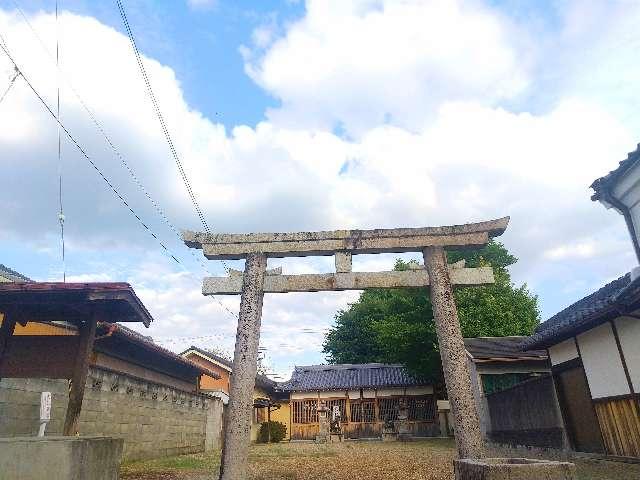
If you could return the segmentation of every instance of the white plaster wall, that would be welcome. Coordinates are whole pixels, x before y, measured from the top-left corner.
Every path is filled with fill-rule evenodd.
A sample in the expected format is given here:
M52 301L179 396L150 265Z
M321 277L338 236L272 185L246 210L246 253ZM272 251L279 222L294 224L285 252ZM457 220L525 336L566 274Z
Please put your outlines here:
M318 396L317 392L293 392L295 393L291 393L291 399L293 400L308 399L317 398Z
M548 349L550 358L552 365L557 365L576 358L578 357L578 354L573 337L560 343L552 346Z
M629 394L630 392L611 326L608 322L577 336L581 356L591 393L593 399Z
M629 170L619 179L617 184L613 190L613 195L629 208L636 235L640 235L640 165L636 165L631 169Z
M400 396L404 395L404 388L388 388L386 389L378 389L377 392L377 396L380 397L396 396Z
M640 320L629 317L622 317L615 320L616 327L625 359L626 364L632 381L633 388L636 393L640 393Z
M368 399L377 397L376 396L376 391L374 390L363 390L363 398L368 398Z
M323 399L330 398L345 398L346 396L346 391L323 391L318 393L319 398Z

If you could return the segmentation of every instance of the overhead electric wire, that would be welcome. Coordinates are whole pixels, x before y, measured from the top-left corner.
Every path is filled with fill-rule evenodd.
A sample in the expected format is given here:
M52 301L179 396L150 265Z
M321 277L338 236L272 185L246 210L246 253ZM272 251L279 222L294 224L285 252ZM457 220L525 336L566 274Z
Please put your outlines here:
M14 68L15 72L13 77L10 81L8 86L0 98L0 104L1 104L13 86L16 80L20 75L20 71L16 68Z
M61 146L61 133L60 122L58 122L57 131L57 143L58 165L58 192L59 206L58 219L60 227L61 241L62 271L63 269L63 282L66 282L66 267L65 248L64 225L65 219L63 205L63 170ZM60 89L59 66L59 27L58 4L58 0L56 0L55 5L56 39L56 65L57 73L56 78L57 82L57 94L56 115L59 120L60 116Z
M147 91L152 103L170 150L192 203L201 222L206 233L211 233L203 213L196 198L171 137L165 121L160 109L159 104L151 86L150 80L145 68L126 14L123 4L121 0L116 0L119 11L136 58L137 63L146 86Z
M159 244L168 255L189 274L193 275L171 251L160 238L142 219L133 209L124 197L86 152L80 144L61 121L41 95L35 88L28 78L20 68L14 58L9 51L3 36L0 33L0 48L8 58L22 77L29 88L38 99L43 106L55 120L67 137L75 146L107 185L112 192L119 198L122 203L135 218ZM237 319L237 315L216 298L212 296L216 302L235 318Z
M136 185L142 192L152 205L165 224L170 228L182 243L182 237L180 231L175 227L159 204L151 195L114 143L107 133L105 128L77 91L62 69L56 64L56 68L80 104L86 112L96 128L103 137L112 151L127 171ZM29 28L51 60L55 62L53 56L29 20L15 0L11 0L14 6L20 14L23 20ZM202 258L190 247L190 253L208 275L213 275L209 270Z

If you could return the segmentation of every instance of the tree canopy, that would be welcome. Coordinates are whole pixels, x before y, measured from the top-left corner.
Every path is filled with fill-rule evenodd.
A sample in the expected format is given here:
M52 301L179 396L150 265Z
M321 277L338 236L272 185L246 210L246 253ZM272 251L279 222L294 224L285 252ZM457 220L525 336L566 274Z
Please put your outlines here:
M436 332L428 291L423 288L405 288L401 289L375 289L364 291L356 302L336 314L335 323L326 336L322 350L330 363L364 363L369 362L402 363L416 375L439 383L442 377ZM447 253L449 264L464 259L467 267L492 266L495 274L495 284L477 287L456 287L454 294L464 337L523 335L530 335L539 322L539 313L537 296L531 294L525 284L518 287L513 284L507 268L518 260L500 243L493 241L483 248L473 251L452 251ZM397 260L395 270L404 270L409 267L409 263Z

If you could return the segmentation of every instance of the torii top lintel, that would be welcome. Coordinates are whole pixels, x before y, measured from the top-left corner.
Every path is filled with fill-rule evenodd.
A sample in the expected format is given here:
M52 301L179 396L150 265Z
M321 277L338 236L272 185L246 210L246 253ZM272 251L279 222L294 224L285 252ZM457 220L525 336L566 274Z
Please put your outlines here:
M183 240L188 247L202 249L205 256L209 259L220 259L235 260L244 258L251 253L262 253L272 258L315 256L326 256L333 255L337 252L348 252L355 254L397 253L422 251L426 247L435 246L460 248L465 247L476 247L484 245L493 237L501 235L508 225L509 217L482 222L450 226L361 230L345 230L287 233L214 234L188 231L183 231Z

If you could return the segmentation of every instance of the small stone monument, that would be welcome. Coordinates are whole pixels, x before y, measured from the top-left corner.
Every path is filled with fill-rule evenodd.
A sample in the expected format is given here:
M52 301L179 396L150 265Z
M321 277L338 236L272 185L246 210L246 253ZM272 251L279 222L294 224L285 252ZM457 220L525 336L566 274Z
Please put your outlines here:
M332 409L331 415L331 419L329 433L329 442L342 442L343 436L341 425L341 414L340 409L338 405L334 405Z
M407 441L411 440L408 422L408 404L406 398L400 398L399 401L398 418L395 423L397 434L397 440L402 441Z
M397 432L393 421L387 418L384 422L382 429L382 441L396 441L398 436L398 432Z
M329 426L328 413L329 409L327 406L325 401L320 401L319 406L317 410L318 414L319 426L319 431L317 436L316 434L315 443L327 443L329 440Z

